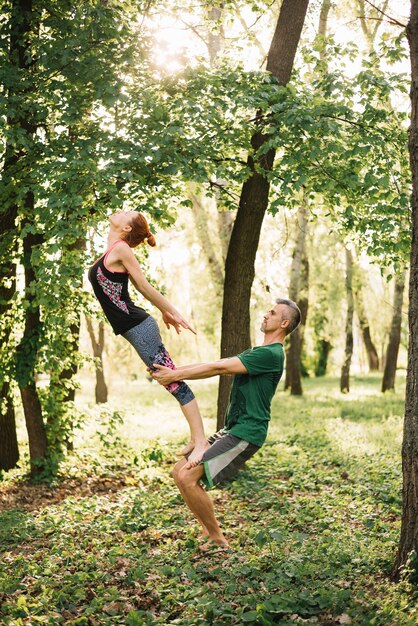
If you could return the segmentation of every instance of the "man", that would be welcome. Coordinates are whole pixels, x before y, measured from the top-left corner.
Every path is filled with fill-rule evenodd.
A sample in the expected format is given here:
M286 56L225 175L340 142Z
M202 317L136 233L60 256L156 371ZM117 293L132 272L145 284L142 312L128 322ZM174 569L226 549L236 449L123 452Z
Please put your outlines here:
M233 477L244 464L264 444L270 418L270 405L283 371L284 357L283 343L286 337L298 327L301 317L300 310L293 301L285 299L277 299L275 306L264 315L261 330L264 334L264 341L262 345L245 351L237 356L209 363L183 366L173 370L154 363L156 370L149 373L162 385L166 385L176 380L199 379L220 375L234 375L224 429L212 436L208 441L210 445L198 464L191 464L185 458L178 462L173 471L173 477L186 503L203 528L203 535L209 538L206 547L213 543L227 548L228 544L215 517L213 505L211 500L201 483L210 488L222 481Z

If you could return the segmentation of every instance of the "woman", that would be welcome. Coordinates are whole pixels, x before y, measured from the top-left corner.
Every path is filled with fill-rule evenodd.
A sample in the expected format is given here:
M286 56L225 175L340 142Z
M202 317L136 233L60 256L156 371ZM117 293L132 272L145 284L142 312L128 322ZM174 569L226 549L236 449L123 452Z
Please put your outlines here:
M150 285L131 249L146 241L151 247L156 245L154 236L150 233L148 223L143 215L135 211L125 212L120 211L111 215L109 219L110 226L107 243L107 250L90 268L88 276L96 296L116 335L120 334L132 344L148 368L153 368L153 363L157 363L176 369L163 344L156 321L143 309L135 305L130 298L128 291L128 278L141 294L161 311L163 320L167 327L173 326L178 334L181 327L195 332L192 328L169 301ZM179 455L187 454L192 450L189 460L189 466L197 464L208 446L199 409L192 391L183 380L167 385L166 388L178 401L190 427L191 441Z

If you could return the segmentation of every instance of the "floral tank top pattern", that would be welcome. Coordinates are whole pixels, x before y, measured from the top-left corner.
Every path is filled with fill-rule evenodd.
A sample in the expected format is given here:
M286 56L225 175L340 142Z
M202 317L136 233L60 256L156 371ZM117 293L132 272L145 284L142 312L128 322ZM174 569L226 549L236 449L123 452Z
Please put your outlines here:
M93 264L89 271L88 276L93 288L95 295L99 302L116 335L122 334L144 321L149 315L144 309L135 305L129 296L128 285L129 274L126 272L113 272L106 267L106 258L113 247L120 242L116 242L108 251Z
M129 311L126 303L121 300L122 287L122 283L116 283L112 281L105 277L100 267L98 267L97 272L97 279L103 291L110 299L113 303L129 315Z

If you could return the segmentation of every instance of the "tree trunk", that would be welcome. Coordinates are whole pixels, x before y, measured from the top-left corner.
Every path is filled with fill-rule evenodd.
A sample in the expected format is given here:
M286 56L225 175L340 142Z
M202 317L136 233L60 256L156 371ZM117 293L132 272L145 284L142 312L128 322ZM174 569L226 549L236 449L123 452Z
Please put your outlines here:
M379 371L379 360L377 352L373 342L371 338L370 329L367 323L363 325L363 322L368 320L361 319L359 318L363 339L367 355L369 368L370 371Z
M102 357L104 348L104 325L103 321L99 321L99 327L98 340L96 340L93 325L90 319L86 318L87 327L92 345L94 357L96 358L95 367L96 376L95 397L96 403L106 403L108 399L108 391L104 376L103 361Z
M318 34L324 38L326 37L327 33L328 17L332 4L331 0L323 0L320 13L319 19L318 30ZM325 50L321 50L320 55L321 60L324 60L325 56Z
M386 353L384 373L382 383L382 392L389 390L395 390L395 380L399 347L401 335L403 298L405 283L405 271L402 275L396 276L395 281L394 289L393 312L389 340Z
M23 261L25 281L25 300L27 304L25 311L25 320L24 333L16 352L17 360L17 375L28 434L31 470L31 476L34 477L42 471L42 464L47 455L47 441L41 406L35 382L35 373L39 346L42 334L42 329L39 306L33 292L33 285L37 279L31 261L32 252L35 246L40 245L43 240L42 235L28 232L24 238L23 243ZM29 214L33 210L34 198L32 192L28 192L26 200L26 209Z
M212 218L205 205L205 195L199 197L199 192L190 191L190 198L192 202L192 209L199 241L207 262L219 305L222 297L224 284L224 266L234 217L230 210L223 210L220 201L220 186L217 188L217 180L213 197L216 203L218 219L217 224L219 239L214 246L209 233L208 222ZM223 3L216 7L211 7L208 13L207 45L208 49L210 66L215 68L223 49L225 38L223 24ZM219 260L216 252L220 243L221 257Z
M61 372L59 378L60 382L67 381L71 381L77 373L78 369L76 358L75 358L79 351L80 328L81 322L80 315L78 315L76 321L70 324L68 338L69 344L69 348L66 352L71 362L69 366ZM66 267L66 256L67 254L71 256L74 251L84 251L86 248L86 241L85 237L80 237L67 247L61 258L61 266ZM65 402L73 402L75 398L75 387L73 386L67 390L63 400ZM73 281L74 287L82 287L82 277L81 272L79 278L74 277Z
M224 279L222 266L218 260L214 246L211 239L208 227L208 214L199 197L192 192L188 193L192 203L192 210L195 222L197 235L203 252L208 263L209 271L215 291L219 301L222 295Z
M208 40L207 44L209 56L210 64L212 66L214 65L223 47L224 39L224 31L222 21L223 6L221 5L217 7L211 7L209 10L209 20L210 26L208 30Z
M218 228L221 246L221 250L223 263L225 265L229 244L232 230L234 222L235 216L233 212L229 210L223 210L218 204Z
M24 333L16 352L16 375L20 390L29 441L31 476L34 477L42 471L42 464L47 455L47 441L40 403L35 382L35 370L39 345L42 333L39 307L33 289L36 278L31 262L32 250L43 241L41 235L27 231L23 239L23 262L25 282L25 299L26 303ZM34 74L36 66L36 54L31 51L31 38L39 32L39 13L33 11L32 0L15 0L12 10L19 30L24 23L24 32L20 31L16 42L17 46L14 54L17 55L19 68L24 69L22 84L18 83L21 99L17 107L18 111L15 115L14 125L20 130L25 138L21 152L22 156L31 151L31 145L37 130L33 109L26 110L26 97L34 92ZM29 188L24 195L22 210L22 227L32 225L35 201L33 191ZM30 181L23 181L31 173L24 164L18 180L24 182L29 187ZM16 58L11 57L12 63L16 63Z
M303 395L301 376L301 358L303 339L308 310L309 267L309 263L306 248L306 239L308 228L308 209L304 196L298 212L297 223L297 234L295 246L292 257L292 261L290 273L289 298L297 303L301 312L301 325L290 335L289 346L286 355L286 374L285 387L286 389L290 387L291 395Z
M77 321L71 324L68 328L71 346L68 350L68 357L73 357L70 365L61 371L59 377L59 382L65 385L67 381L71 381L76 375L78 370L78 366L74 357L77 352L78 354L80 327L80 321L78 318ZM75 396L75 386L70 386L65 392L63 399L63 402L74 402Z
M255 161L252 155L248 155L247 164L251 175L243 185L236 217L232 231L225 266L225 276L222 318L221 358L234 355L249 347L250 343L250 312L249 308L251 289L254 277L254 265L262 223L268 205L269 183L262 170L268 172L273 166L275 151L271 148L267 153ZM306 14L309 0L283 0L278 21L267 58L267 70L275 76L282 85L286 85L290 79L295 56ZM217 423L218 428L223 426L230 388L230 377L222 376L220 380L218 396ZM252 136L251 143L254 153L269 139L259 131Z
M72 410L68 403L74 403L76 389L73 380L78 370L77 356L79 352L80 328L80 315L78 314L75 320L65 326L64 349L65 365L61 371L51 371L50 382L50 395L59 398L60 410L54 411L48 415L48 426L54 424L53 432L61 432L62 420L68 410ZM69 260L77 251L82 252L86 247L86 237L80 237L68 245L62 252L60 266L68 272L70 265ZM67 289L65 296L61 296L60 303L62 310L68 310L74 307L71 298L71 289ZM66 434L64 444L69 452L74 449L70 422L67 422L65 430ZM72 272L71 287L78 288L82 287L82 275L76 276ZM58 447L62 442L58 437ZM51 445L55 445L55 441L50 441Z
M327 369L328 357L332 347L331 343L327 340L321 338L317 343L317 352L318 356L315 368L315 376L318 377L325 376Z
M224 269L234 218L234 214L231 210L223 209L221 200L221 186L214 185L214 197L217 209L218 232L222 262L222 267L218 268L216 265L212 268L214 284L221 285L221 292L219 298L222 296L224 283ZM218 7L212 7L209 11L209 19L208 44L209 59L211 68L215 67L223 50L225 39L223 23L223 12L224 6L222 2ZM200 209L202 209L201 217L207 221L207 215L204 207L200 202ZM216 258L213 252L209 254L209 249L206 253L207 258ZM205 250L205 246L201 247ZM216 181L220 183L223 181Z
M0 470L6 471L16 467L19 458L19 454L16 430L14 408L9 383L5 382L2 386L1 404L2 408L0 414Z
M314 373L316 377L320 377L326 375L329 354L332 349L331 343L326 339L320 336L323 331L323 325L325 321L323 314L318 318L314 313L314 324L316 355L317 355ZM323 0L321 7L318 26L317 37L317 42L320 38L325 39L327 35L328 25L328 19L332 4L331 0ZM321 61L326 63L326 49L324 41L319 41L320 45L319 52Z
M10 336L13 324L13 317L10 313L12 302L16 289L16 264L13 260L17 251L17 240L15 222L18 207L14 204L6 209L4 213L0 215L0 234L1 238L0 249L0 314L1 330L0 339L3 349L6 348L2 355L2 364L0 378L0 469L7 471L15 467L19 459L19 454L15 420L15 412L12 391L10 383L12 365L10 352L6 347ZM3 172L8 172L10 162L6 159Z
M0 469L7 471L15 467L19 459L19 454L15 420L15 411L12 391L10 383L12 365L11 352L7 347L13 324L13 315L11 311L13 298L16 291L16 265L15 260L17 252L17 230L15 224L17 213L17 206L14 202L0 216L0 319L1 325L0 341L4 351L2 355L2 364L0 378ZM6 157L3 171L5 179L17 160Z
M367 355L369 368L370 371L379 371L379 359L377 351L371 337L370 328L364 304L363 291L362 271L357 264L354 264L353 269L353 290L355 297L355 306L359 322L363 340Z
M353 280L353 261L351 252L346 248L346 283L347 305L346 332L345 357L341 372L340 387L341 392L348 393L350 389L350 371L353 348L353 319L354 309L353 290L352 286Z
M58 383L61 388L64 387L65 389L64 395L62 401L64 408L64 403L74 402L75 398L75 385L70 383L76 375L78 370L78 365L75 356L79 348L80 322L80 317L78 317L77 321L69 326L69 335L70 346L67 355L70 358L71 362L69 366L61 371L59 375L59 379ZM65 442L65 446L68 451L74 451L74 446L71 429L69 427ZM51 416L48 420L48 426L51 421ZM54 384L58 384L55 380Z
M396 578L400 573L400 568L406 565L409 559L415 555L415 561L411 563L416 581L418 574L417 560L418 548L418 396L417 392L418 384L418 0L411 0L411 10L410 19L406 30L410 49L411 67L411 121L409 133L409 148L412 177L412 237L410 261L409 296L409 337L407 378L405 412L402 452L403 484L402 521L399 547L393 573Z

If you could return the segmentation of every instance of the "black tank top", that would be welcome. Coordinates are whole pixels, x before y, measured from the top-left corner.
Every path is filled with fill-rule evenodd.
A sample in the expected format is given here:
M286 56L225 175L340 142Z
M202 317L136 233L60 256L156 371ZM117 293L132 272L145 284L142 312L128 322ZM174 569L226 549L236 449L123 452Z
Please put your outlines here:
M123 334L146 319L149 315L145 310L135 305L130 298L128 290L128 280L129 274L126 272L111 272L105 265L106 259L109 253L120 240L111 246L108 251L93 264L88 273L88 278L92 285L95 294L101 306L116 335Z

